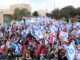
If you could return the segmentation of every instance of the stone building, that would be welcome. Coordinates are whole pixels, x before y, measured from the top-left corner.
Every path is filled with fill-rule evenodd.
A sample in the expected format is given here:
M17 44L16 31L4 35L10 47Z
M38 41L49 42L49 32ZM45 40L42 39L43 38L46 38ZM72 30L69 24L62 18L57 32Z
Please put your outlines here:
M4 25L3 24L3 14L4 13L0 12L0 24Z
M11 16L14 12L15 8L19 8L20 9L24 8L31 12L32 11L31 8L30 4L21 3L21 4L10 5L9 8L10 9L0 9L0 12L4 13L3 14L4 21L7 21L11 20Z
M47 10L43 9L39 9L41 10L38 10L38 14L41 16L44 16L45 18Z

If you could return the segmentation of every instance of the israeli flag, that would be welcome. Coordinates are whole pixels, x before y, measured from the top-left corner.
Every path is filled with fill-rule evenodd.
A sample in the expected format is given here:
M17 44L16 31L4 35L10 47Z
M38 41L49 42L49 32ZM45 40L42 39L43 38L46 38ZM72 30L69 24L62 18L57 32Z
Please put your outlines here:
M74 46L74 42L72 42L68 48L67 52L67 56L68 60L73 60L75 58L76 52L77 50L75 44Z
M35 34L39 39L43 38L43 35L41 31L39 30L35 30Z
M65 31L63 39L64 41L68 41L68 33L66 32Z
M14 48L16 53L19 54L21 50L21 45L17 43L13 43L12 46L12 48Z
M80 36L80 30L77 31L77 36Z
M56 32L57 30L56 26L53 26L50 28L51 32Z
M25 28L21 33L23 37L26 37L26 35L28 32Z
M35 33L33 33L36 38L39 39L43 38L43 35L40 29L36 26L36 28L33 28L34 32Z

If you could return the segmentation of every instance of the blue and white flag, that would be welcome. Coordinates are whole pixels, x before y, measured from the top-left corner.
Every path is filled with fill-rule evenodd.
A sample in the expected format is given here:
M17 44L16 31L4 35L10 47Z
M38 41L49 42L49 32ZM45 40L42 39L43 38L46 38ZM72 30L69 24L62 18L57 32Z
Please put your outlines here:
M77 35L79 38L80 34L80 30L77 31Z
M43 38L43 35L41 31L39 30L33 30L35 31L35 35L40 39Z
M12 46L12 48L14 48L16 53L19 54L21 50L21 45L17 43L13 43Z
M68 60L73 60L75 58L76 52L77 50L75 45L73 41L68 48L67 52L67 56Z
M21 33L23 37L26 37L27 33L28 35L29 30L27 29L28 30L24 29Z
M55 26L53 26L50 28L51 32L57 32L57 27Z
M43 37L43 35L40 29L38 29L40 28L36 26L36 28L33 27L34 32L34 36L38 39L44 38Z
M68 33L67 32L63 32L64 35L63 40L67 42L68 42Z

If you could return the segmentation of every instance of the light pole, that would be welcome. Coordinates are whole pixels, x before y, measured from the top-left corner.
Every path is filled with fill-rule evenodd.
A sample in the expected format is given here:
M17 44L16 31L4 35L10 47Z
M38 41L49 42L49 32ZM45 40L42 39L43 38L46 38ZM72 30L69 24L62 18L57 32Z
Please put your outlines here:
M54 10L55 8L55 0L54 1Z

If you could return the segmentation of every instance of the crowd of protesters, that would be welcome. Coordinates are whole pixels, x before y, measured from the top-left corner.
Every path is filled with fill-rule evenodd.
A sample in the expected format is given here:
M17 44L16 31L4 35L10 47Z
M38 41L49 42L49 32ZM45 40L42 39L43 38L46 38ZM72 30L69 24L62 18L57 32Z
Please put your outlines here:
M45 23L43 20L39 23L35 22L37 23L32 23L30 24L26 23L26 20L21 20L24 21L20 24L18 24L14 23L7 26L8 25L4 26L0 25L0 60L68 60L67 55L66 57L67 50L68 49L64 47L67 46L73 41L75 42L75 45L79 45L80 43L80 28L79 23L75 23L71 24L65 22L59 21L55 21L49 20L49 21ZM39 29L40 29L40 30L43 35L43 37L42 38L34 37L36 36L35 33L35 29L34 25L35 26Z

